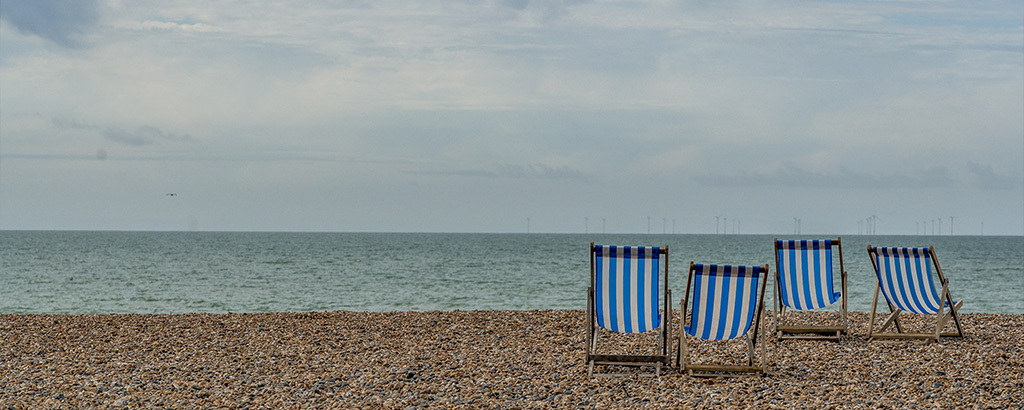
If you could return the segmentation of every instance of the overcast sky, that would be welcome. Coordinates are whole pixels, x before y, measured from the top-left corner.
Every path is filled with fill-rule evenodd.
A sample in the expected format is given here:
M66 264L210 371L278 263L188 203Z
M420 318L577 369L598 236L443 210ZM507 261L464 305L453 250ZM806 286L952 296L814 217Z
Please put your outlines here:
M920 1L742 2L676 1L203 1L4 0L0 9L0 229L526 232L648 232L699 233L728 232L793 234L798 217L801 232L844 235L866 232L872 215L876 234L933 233L973 235L1024 235L1024 3L1017 1L963 2Z

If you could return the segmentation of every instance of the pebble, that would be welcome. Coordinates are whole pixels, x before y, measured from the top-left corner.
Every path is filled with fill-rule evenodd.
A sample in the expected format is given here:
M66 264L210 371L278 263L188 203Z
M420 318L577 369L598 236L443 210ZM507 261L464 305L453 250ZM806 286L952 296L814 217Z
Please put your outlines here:
M345 312L221 314L0 315L0 409L142 407L190 408L203 407L268 408L372 407L377 408L541 408L782 407L789 408L848 407L999 407L1020 408L1024 400L1024 314L962 314L966 337L930 341L867 341L867 313L850 312L851 334L838 343L823 341L778 341L766 336L769 372L764 377L693 379L678 369L664 369L660 378L645 369L625 369L626 377L588 378L584 358L586 316L582 310L543 310L539 311ZM692 354L702 362L736 363L746 352L742 343L691 343ZM602 345L621 353L642 353L655 343L655 333L639 335L602 335ZM910 328L928 326L925 319L906 314L901 320ZM770 317L761 326L770 327Z

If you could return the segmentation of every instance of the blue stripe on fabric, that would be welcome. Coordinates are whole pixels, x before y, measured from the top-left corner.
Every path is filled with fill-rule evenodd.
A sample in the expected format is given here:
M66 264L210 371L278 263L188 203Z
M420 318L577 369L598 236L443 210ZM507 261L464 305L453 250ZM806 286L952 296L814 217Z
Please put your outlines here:
M736 335L737 337L748 332L755 315L757 307L757 297L758 295L761 267L753 267L749 269L755 274L749 279L750 283L745 288L749 290L747 297L748 303L748 309L744 319L745 325L743 331L739 334Z
M892 288L894 297L896 300L897 307L898 307L904 310L910 310L903 291L902 290L902 275L905 268L905 259L899 249L894 249L895 255L891 256L896 259L892 262L894 267L891 273L891 279L890 287Z
M812 304L813 299L810 291L812 282L809 267L808 242L805 240L801 240L800 243L801 272L800 273L803 279L804 286L802 292L804 303ZM805 305L800 307L800 309L806 309L810 306Z
M609 324L608 328L614 331L620 331L618 325L618 321L617 290L619 289L617 281L618 271L617 273L618 264L619 250L617 246L612 246L610 250L610 256L612 259L609 264L609 296L608 300L609 306Z
M927 303L925 299L925 283L922 279L921 254L918 248L909 249L906 257L907 267L913 271L907 272L907 285L910 289L910 302L914 304L910 307L912 312L921 314L928 312ZM910 274L918 277L916 283L910 280Z
M622 330L627 333L634 333L634 324L632 318L632 299L633 289L631 288L634 275L632 261L627 259L623 265L622 279L623 299L622 314L625 316L623 321L625 328ZM634 248L626 247L626 253L630 259L634 253L639 251L643 248Z
M756 287L753 289L749 288L751 283L756 283L757 279L757 268L746 267L742 267L746 272L754 274L745 276L738 278L741 280L738 284L739 293L736 297L735 308L739 315L734 321L734 330L731 339L746 334L751 318L750 311L753 305L749 305L744 310L744 304L749 303L751 295L756 293Z
M726 339L731 339L735 337L739 334L740 327L745 318L737 314L739 313L743 313L744 294L746 289L744 285L747 279L742 276L737 276L729 280L736 282L731 285L736 293L733 303L730 309L733 313L731 316L733 317L732 324Z
M646 300L645 295L645 289L643 285L647 272L645 272L646 263L645 259L646 255L646 248L641 246L638 250L638 258L640 261L637 265L637 271L635 272L636 282L637 323L635 324L637 331L642 332L649 330L646 325L645 316L645 308L644 304ZM626 306L632 306L632 303L627 302ZM632 281L627 282L632 284ZM633 318L631 313L630 318Z
M905 310L912 311L908 297L904 291L904 287L903 280L906 270L909 269L909 262L905 256L905 252L896 249L897 254L897 258L894 263L895 269L893 273L893 290L900 307Z
M660 313L658 309L658 284L657 279L660 248L653 247L610 246L595 245L595 289L598 325L611 331L638 333L660 327ZM632 262L637 262L637 267L631 266ZM650 288L645 284L650 281Z
M759 267L720 265L696 265L696 275L691 312L691 325L684 327L684 331L689 335L708 340L722 340L735 338L745 334L750 328L757 302L756 297L761 272ZM727 329L726 322L730 317L733 323ZM721 298L716 305L713 299L716 295ZM703 305L699 299L702 295L706 297ZM731 305L728 299L732 294L734 301ZM747 302L747 309L742 307Z
M928 299L928 308L931 313L939 312L939 306L935 303L939 302L939 295L935 291L935 283L932 279L932 258L927 248L922 248L921 252L922 254L922 262L924 265L924 269L920 271L925 277L925 281L922 281L922 286L928 285L928 289L923 290L928 292L927 294L932 297Z
M831 240L825 240L825 258L827 262L825 269L825 283L826 287L825 293L829 298L828 305L835 303L841 295L841 293L833 291L833 275L832 252L832 244Z
M654 254L652 256L652 271L649 273L651 278L649 292L652 302L650 313L653 320L652 325L656 328L661 326L661 314L659 309L660 295L658 291L658 287L660 283L660 247L654 247L653 250Z
M719 276L716 281L716 285L720 285L721 289L718 293L721 299L717 307L717 312L718 320L715 327L715 340L721 340L726 336L725 329L727 318L733 313L728 303L728 298L732 292L731 270L730 266L721 267L723 275Z
M916 262L918 265L918 278L920 298L922 299L921 306L922 312L929 313L933 313L937 312L939 308L936 303L937 299L935 292L934 284L931 278L930 259L927 249L921 248L915 249Z
M598 245L595 249L595 296L595 308L597 312L597 320L600 327L607 328L604 313L604 307L606 302L604 292L603 280L605 275L603 252L603 246Z
M813 251L811 254L813 258L813 263L814 281L810 283L811 286L814 290L815 305L811 308L816 308L826 306L826 303L822 294L821 284L823 286L822 277L823 270L821 264L821 255L823 252L821 248L821 241L816 240L812 242Z
M820 308L833 304L839 299L842 293L833 291L832 240L777 240L779 262L779 278L782 302L790 308L801 310L808 310ZM797 267L799 260L801 266Z
M704 310L699 302L699 297L703 292L702 278L700 274L702 267L701 265L697 265L693 268L698 272L694 281L694 286L693 299L691 305L691 324L687 329L687 333L698 338L698 324L704 316Z
M794 249L797 245L796 241L790 241L789 254L789 271L787 275L789 282L790 293L789 298L792 299L792 308L799 309L803 309L802 305L799 300L798 293L799 295L798 282L795 277L800 273L795 270L797 254Z
M890 250L884 249L885 255L885 284L884 289L888 295L888 299L899 308L899 298L897 297L896 288L892 285L896 284L895 271L899 269L897 261L892 259L894 256Z
M705 320L701 330L701 337L704 339L709 339L710 335L711 327L708 321L712 320L715 314L714 297L713 297L716 293L717 285L713 279L712 277L707 280L707 289L703 292L707 295L704 308L706 312L702 318ZM717 268L711 264L710 269L714 270ZM706 266L705 270L709 269Z
M879 248L874 248L874 257L876 269L876 277L878 281L879 287L882 288L884 295L884 281L882 277L882 272L886 269L882 263L882 258L881 253Z
M912 265L913 271L908 272L906 280L911 289L911 295L914 311L918 313L927 311L928 302L926 299L925 288L925 284L920 281L922 269L921 262L921 256L917 248L910 249L911 257L907 259ZM911 275L917 276L915 278L909 277Z

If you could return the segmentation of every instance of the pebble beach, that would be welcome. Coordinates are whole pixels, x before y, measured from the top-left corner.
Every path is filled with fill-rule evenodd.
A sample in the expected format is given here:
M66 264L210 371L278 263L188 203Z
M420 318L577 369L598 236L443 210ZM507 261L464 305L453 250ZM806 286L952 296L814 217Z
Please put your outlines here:
M922 408L945 407L1024 408L1024 314L961 314L966 337L929 341L867 341L868 313L850 312L851 334L840 342L776 340L766 336L768 375L736 378L693 378L673 367L652 378L646 369L627 370L623 377L588 377L584 349L586 316L583 310L536 310L532 311L348 312L220 314L0 315L0 408L463 408L676 408L680 407L799 408ZM727 362L741 359L733 345L695 345L693 354ZM647 333L638 338L607 340L615 349L639 349L655 341ZM924 326L923 321L908 314L901 319L909 326ZM761 325L770 328L770 315Z

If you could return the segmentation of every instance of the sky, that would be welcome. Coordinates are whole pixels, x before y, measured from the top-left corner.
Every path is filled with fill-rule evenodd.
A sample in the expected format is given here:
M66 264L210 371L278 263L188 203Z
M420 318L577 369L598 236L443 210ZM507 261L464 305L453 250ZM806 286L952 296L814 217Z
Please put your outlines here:
M1024 6L1022 2L873 1L779 2L507 0L473 1L246 1L5 0L0 5L0 230L115 230L614 233L868 234L1024 235Z

